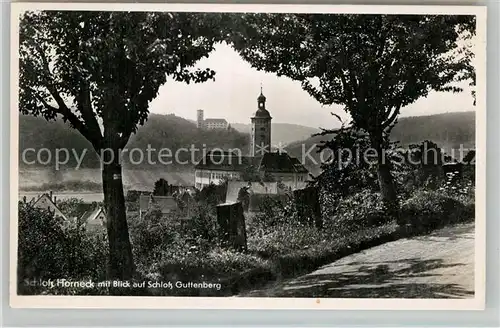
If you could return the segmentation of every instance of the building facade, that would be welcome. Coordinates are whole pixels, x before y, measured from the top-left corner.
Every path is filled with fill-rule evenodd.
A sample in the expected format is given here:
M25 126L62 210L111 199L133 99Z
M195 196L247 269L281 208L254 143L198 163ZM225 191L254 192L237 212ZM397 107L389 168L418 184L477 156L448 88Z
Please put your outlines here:
M209 118L204 121L204 128L210 130L219 129L223 130L228 129L229 125L227 121L225 119Z
M247 156L242 156L236 152L228 151L220 152L222 151L210 151L195 165L195 188L201 190L202 188L211 184L218 184L226 179L237 180L242 180L245 170L252 164L251 159Z

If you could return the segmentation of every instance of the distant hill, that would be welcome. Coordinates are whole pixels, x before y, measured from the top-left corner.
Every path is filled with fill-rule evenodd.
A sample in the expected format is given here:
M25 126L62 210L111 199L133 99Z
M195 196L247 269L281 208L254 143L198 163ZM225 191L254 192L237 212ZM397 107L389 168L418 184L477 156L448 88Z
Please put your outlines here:
M198 149L207 149L218 147L223 149L240 148L245 155L248 151L249 137L248 133L249 125L243 124L231 124L233 131L198 130L193 122L171 114L167 115L151 114L145 125L139 128L137 134L133 135L127 146L129 150L136 148L143 150L145 157L148 146L157 151L152 153L152 159L157 162L159 149L164 148L170 149L173 157L178 149L188 148L193 144ZM391 135L392 139L400 141L402 146L427 140L432 140L445 149L457 148L462 144L467 148L473 148L475 144L475 112L457 112L425 116L400 118ZM97 155L92 149L91 145L76 130L72 129L60 120L48 122L38 117L19 115L19 159L21 168L32 168L36 166L24 163L21 157L23 150L30 148L38 149L47 148L53 156L58 148L64 148L79 155L87 149L81 168L99 168L99 161ZM286 144L291 143L285 149L292 155L301 160L303 153L326 138L321 136L309 137L318 131L313 128L292 124L276 123L272 125L273 145L281 141ZM171 165L165 169L161 164L149 165L145 159L141 165L132 165L127 155L122 163L126 169L149 169L175 171L179 172L191 171L193 165ZM73 168L77 165L73 154L64 168ZM178 154L181 161L190 161L190 153L184 152ZM37 160L33 152L28 152L25 161ZM317 168L307 161L306 166L316 173ZM51 162L46 165L47 170L54 167L54 158ZM46 154L41 157L42 161L47 159ZM55 176L61 173L53 171ZM131 158L137 162L137 157ZM311 154L317 155L313 150Z
M437 143L441 148L448 149L457 149L462 143L464 148L475 148L475 112L453 112L426 116L404 117L399 119L391 134L392 139L396 141L400 141L403 146L413 143L421 142L425 140L430 140Z
M170 149L171 157L163 157L162 161L174 160L176 153L179 149L188 149L193 145L197 149L195 159L201 158L202 149L211 149L217 147L222 149L239 148L244 153L248 153L249 136L233 129L228 131L202 130L197 129L195 124L183 118L171 114L165 115L151 114L147 122L138 129L137 133L132 136L126 148L130 150L137 148L142 150L144 159L141 164L131 164L131 162L139 162L139 151L133 152L132 159L126 152L123 161L124 168L144 169L157 168L162 165L152 163L159 162L158 155L160 149ZM85 156L80 168L96 168L100 165L98 157L89 142L75 130L71 128L60 120L47 122L44 118L23 115L19 115L19 162L21 167L33 167L33 165L25 164L36 160L38 166L42 166L32 151L26 153L26 162L22 160L22 154L25 149L32 148L38 150L42 148L48 149L52 155L52 161L46 165L47 168L54 167L54 155L57 149L68 149L70 154L75 153L79 156L86 150ZM191 168L191 153L184 150L178 152L179 161L188 161L188 164L170 165L169 169L184 171ZM74 168L77 162L72 154L65 167ZM151 150L151 164L147 160L147 153L148 145ZM44 163L48 158L45 150L40 158ZM163 154L169 155L167 150Z
M271 139L274 146L280 142L283 144L289 144L297 141L304 140L311 137L313 134L317 133L321 130L310 127L296 124L282 123L272 123L271 128ZM250 133L251 125L242 123L231 123L231 127L243 133Z
M401 146L403 147L426 140L430 140L438 144L446 153L453 149L459 149L461 144L466 148L470 149L475 147L475 112L454 112L427 116L405 117L401 117L391 133L391 139L394 141L399 141ZM286 149L287 152L300 159L306 158L305 165L314 173L318 173L318 168L306 155L308 150L318 144L323 140L327 140L328 136L316 136L290 144ZM309 154L318 162L319 156L313 149Z

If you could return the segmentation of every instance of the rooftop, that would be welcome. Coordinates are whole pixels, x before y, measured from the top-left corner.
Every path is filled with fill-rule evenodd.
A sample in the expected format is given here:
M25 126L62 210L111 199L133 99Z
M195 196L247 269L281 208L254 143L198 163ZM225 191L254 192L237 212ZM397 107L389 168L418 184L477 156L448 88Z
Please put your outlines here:
M157 207L164 214L169 213L172 211L177 209L177 203L174 197L170 196L162 196L144 195L140 195L139 204L141 212L147 211L152 207Z
M96 220L96 219L101 212L104 212L104 209L101 207L99 206L91 210L86 211L80 218L79 222L81 223L79 224L86 224Z
M286 153L267 153L260 157L243 156L230 152L224 151L226 152L210 152L201 160L196 164L195 169L204 170L237 171L243 171L252 166L257 167L259 171L263 171L273 173L308 173L308 171L300 162L297 158L291 157Z
M271 118L269 111L263 108L259 108L255 113L253 118Z
M69 219L61 211L57 205L52 197L52 193L48 194L49 193L42 193L36 200L32 199L30 202L31 206L44 209L50 208L49 209L57 216L63 217L62 218L67 221ZM50 207L51 207L53 208L51 210Z
M207 153L205 157L203 158L196 164L195 169L214 170L239 171L243 170L253 164L253 158L248 156L244 156L231 152L226 151L222 152L212 151Z
M276 152L272 153L265 153L262 158L260 163L259 170L274 173L307 173L308 171L299 161L297 158L290 157L287 153Z
M227 120L226 119L218 118L208 118L204 120L205 124L210 123L212 123L227 124Z

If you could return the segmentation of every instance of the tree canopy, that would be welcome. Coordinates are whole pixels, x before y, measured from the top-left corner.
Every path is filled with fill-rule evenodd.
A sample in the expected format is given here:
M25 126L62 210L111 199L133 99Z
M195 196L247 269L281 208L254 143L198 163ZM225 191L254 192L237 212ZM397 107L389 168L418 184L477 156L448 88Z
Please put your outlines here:
M76 129L98 149L104 146L103 141L110 142L119 147L124 147L132 133L148 119L148 103L157 96L159 87L169 79L188 83L205 81L214 77L215 73L212 69L194 69L190 68L200 59L206 57L213 49L214 42L221 37L220 29L216 28L218 20L214 14L165 13L147 12L91 12L43 11L24 13L20 26L20 111L25 114L40 115L49 120L60 117Z
M377 152L377 170L380 189L384 200L392 209L396 209L397 197L390 166L383 151L389 147L389 135L402 108L429 94L430 90L459 92L463 90L458 83L467 80L474 86L475 74L472 63L473 55L470 42L475 33L475 16L459 15L383 15L349 14L241 14L234 19L240 27L233 31L231 41L235 49L256 69L275 73L301 82L303 89L323 105L341 104L351 117L350 128L367 132L371 148Z
M474 84L475 74L471 62L473 55L468 41L475 33L475 17L462 15L422 15L300 14L244 14L237 19L243 28L234 30L232 41L235 48L253 67L300 81L304 89L319 102L324 105L338 104L343 105L352 118L355 125L368 131L376 126L385 129L393 123L401 108L427 95L431 90L459 92L463 90L455 82L467 80Z
M153 195L158 196L167 196L170 194L171 194L170 186L167 180L161 178L155 182L154 187Z
M36 11L24 13L21 18L19 39L20 73L20 113L41 116L48 120L61 118L81 133L101 156L103 187L109 245L108 279L131 279L134 274L134 265L125 210L120 152L126 145L132 133L147 120L149 102L156 97L159 87L169 79L181 82L203 82L214 77L215 73L212 69L193 69L194 64L213 50L214 43L221 39L220 14L149 12Z

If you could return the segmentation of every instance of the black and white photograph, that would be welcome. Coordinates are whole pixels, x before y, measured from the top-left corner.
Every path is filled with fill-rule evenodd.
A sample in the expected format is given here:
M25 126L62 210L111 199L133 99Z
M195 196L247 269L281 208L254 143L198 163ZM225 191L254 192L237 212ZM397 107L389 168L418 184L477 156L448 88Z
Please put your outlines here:
M438 308L480 308L484 306L485 164L486 11L484 7L407 6L233 5L48 4L20 3L12 4L11 183L11 305L17 307L96 307L145 307L156 302L156 307L233 307L324 308L417 307Z

